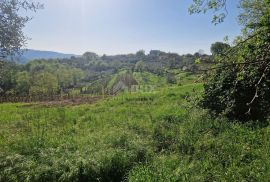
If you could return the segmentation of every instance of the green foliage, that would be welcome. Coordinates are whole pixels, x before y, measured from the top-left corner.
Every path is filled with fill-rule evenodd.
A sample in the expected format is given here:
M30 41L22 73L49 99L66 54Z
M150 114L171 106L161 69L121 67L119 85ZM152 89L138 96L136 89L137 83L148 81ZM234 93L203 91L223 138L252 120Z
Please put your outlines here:
M57 93L59 89L58 86L57 77L50 73L44 72L46 73L40 73L34 76L32 80L32 84L29 90L30 95L40 95L42 96L47 95L51 96L56 94Z
M213 17L212 22L216 24L223 22L226 17L228 12L227 13L226 4L226 0L193 0L193 2L189 9L190 14L199 13L205 13L210 10L211 10L214 12L214 16Z
M11 63L0 62L0 95L8 95L8 91L11 91L14 87L16 84L16 82L14 76L18 70L15 64Z
M20 104L0 104L0 119L1 124L0 135L0 181L132 181L244 181L248 180L259 181L264 181L269 178L268 167L270 163L269 154L269 127L258 127L257 125L226 122L224 118L211 119L205 110L190 107L189 103L184 99L187 95L194 95L193 90L201 90L203 85L187 85L179 87L172 87L153 93L125 94L100 102L94 105L85 105L69 107L43 107L38 105Z
M223 114L232 119L237 119L245 121L250 120L265 120L269 116L270 110L270 91L269 93L270 83L269 79L270 75L270 56L269 52L270 44L269 30L270 14L270 3L266 1L258 1L251 3L253 1L242 1L245 5L243 13L250 14L250 18L245 21L250 22L255 17L257 17L255 26L248 26L248 22L244 28L244 34L238 38L236 46L232 48L228 54L220 57L217 62L220 62L212 72L207 75L207 81L205 84L205 91L202 103L204 107L213 111L217 114ZM257 12L254 8L254 4L258 3L264 7L259 13L263 13L260 17L256 16Z
M176 79L174 73L167 73L167 77L166 80L167 78L167 83L170 84L175 84L176 83Z
M0 49L1 49L0 53L0 57L3 58L14 54L20 52L20 48L24 46L27 39L23 32L23 28L24 28L26 23L31 19L29 16L26 16L22 15L21 11L23 10L36 12L38 9L42 8L42 4L32 2L28 0L6 0L0 2L0 14L1 12L0 21Z
M145 70L145 66L146 67L145 63L142 61L138 61L135 66L135 71L140 72L146 71Z
M16 90L19 92L18 95L28 96L29 94L31 82L30 84L30 79L31 81L29 73L25 71L17 73L16 78Z
M165 86L166 82L166 78L162 76L159 76L159 75L148 72L144 71L146 72L134 72L134 78L138 81L139 85L146 85L161 86Z
M144 57L145 55L145 51L143 50L138 50L140 51L136 52L136 56L139 57Z
M199 58L195 60L195 64L201 64L201 58L200 60Z
M225 54L228 50L230 47L231 46L227 44L222 42L217 42L213 44L212 43L210 50L211 48L211 51L212 55L216 56L221 55L221 56Z
M33 61L25 65L19 65L14 63L8 62L3 62L3 64L0 68L0 96L33 96L37 95L42 97L43 96L51 96L67 90L71 87L73 88L77 86L82 80L85 74L82 70L58 63L57 61L49 60L51 61L40 60L38 61Z
M4 63L0 68L0 96L9 98L12 96L21 97L40 96L40 98L48 98L48 96L57 95L70 95L75 90L77 94L98 94L109 93L109 91L117 80L116 78L123 73L133 74L140 86L141 85L164 86L167 84L183 84L183 80L194 79L189 76L180 80L174 70L184 70L184 72L188 72L197 73L198 69L201 68L207 67L212 64L210 56L197 53L193 55L190 54L181 56L177 54L167 53L160 51L152 51L147 56L142 50L134 54L125 55L107 56L105 55L101 57L94 53L86 52L82 57L71 57L70 59L48 60L37 60L31 61L24 65L20 65L13 63ZM201 59L201 65L195 65L195 59ZM44 78L48 76L48 80Z

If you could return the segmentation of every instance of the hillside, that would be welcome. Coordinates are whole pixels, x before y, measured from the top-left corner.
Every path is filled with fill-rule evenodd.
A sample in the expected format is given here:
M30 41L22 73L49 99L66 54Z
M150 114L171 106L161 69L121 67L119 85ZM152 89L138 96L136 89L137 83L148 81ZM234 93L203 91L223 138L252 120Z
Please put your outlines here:
M193 0L187 1L141 0L40 0L0 0L0 182L270 182L270 0ZM52 51L26 49L27 47L38 48L42 47ZM81 55L61 53L56 50L67 52L81 52Z
M168 87L152 93L144 93L122 94L116 97L103 100L93 105L87 105L59 107L47 107L37 104L0 104L1 113L0 118L1 122L0 153L0 181L123 181L207 181L264 181L270 177L268 167L270 163L269 158L269 127L262 128L247 124L228 122L223 118L212 119L204 110L195 108L188 96L199 95L202 90L202 84L187 84L189 85Z
M198 101L202 95L203 89L202 83L197 83L201 74L200 70L212 65L210 56L204 55L178 55L154 51L148 55L140 54L109 56L99 56L93 53L86 53L81 57L74 57L67 59L35 60L23 65L7 62L3 62L1 74L5 79L1 80L0 99L6 99L0 106L1 113L0 146L0 181L143 181L247 181L251 179L255 181L264 181L270 177L268 167L270 163L268 155L270 150L269 139L270 126L254 122L242 123L222 117L214 117L206 110L199 107ZM202 60L202 64L194 64L198 56Z
M94 53L88 52L79 57L75 57L59 59L38 59L31 61L26 64L16 64L12 62L3 62L0 66L0 77L6 77L0 81L0 97L12 97L16 96L31 97L51 97L55 95L66 94L116 94L117 89L113 87L121 82L129 82L127 78L134 83L126 83L118 88L123 91L126 86L129 91L133 85L147 85L157 87L173 84L178 85L184 84L190 81L185 79L192 74L195 78L205 68L212 66L212 57L209 55L201 55L198 53L194 54L180 55L156 50L146 54L141 50L134 54L109 56L106 55L100 56ZM198 59L202 60L200 64L195 64Z
M32 49L25 49L23 50L22 51L22 55L17 55L11 58L7 58L9 59L13 59L14 60L18 63L23 64L28 63L30 61L38 59L56 59L71 58L73 56L77 56L73 54L67 54L51 51L34 50Z

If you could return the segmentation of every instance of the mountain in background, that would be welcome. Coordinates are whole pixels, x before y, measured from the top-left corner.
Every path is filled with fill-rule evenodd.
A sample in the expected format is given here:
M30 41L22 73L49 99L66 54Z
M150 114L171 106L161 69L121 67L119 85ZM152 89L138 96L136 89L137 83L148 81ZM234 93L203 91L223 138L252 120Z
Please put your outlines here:
M59 58L60 59L67 58L71 58L73 56L77 57L76 56L78 55L71 54L67 54L51 51L45 51L29 49L24 49L22 55L17 55L10 58L8 59L11 59L17 62L17 63L24 64L32 60L39 59L55 59Z

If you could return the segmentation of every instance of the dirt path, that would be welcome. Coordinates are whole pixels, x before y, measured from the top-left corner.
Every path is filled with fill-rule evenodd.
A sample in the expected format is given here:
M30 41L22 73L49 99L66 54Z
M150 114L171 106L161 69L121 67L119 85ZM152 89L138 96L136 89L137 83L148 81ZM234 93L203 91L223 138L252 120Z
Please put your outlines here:
M80 97L71 99L67 99L58 101L46 101L31 103L21 106L22 107L42 106L43 107L67 106L73 106L85 104L92 104L96 103L101 100L104 99L102 96L94 96L92 97Z

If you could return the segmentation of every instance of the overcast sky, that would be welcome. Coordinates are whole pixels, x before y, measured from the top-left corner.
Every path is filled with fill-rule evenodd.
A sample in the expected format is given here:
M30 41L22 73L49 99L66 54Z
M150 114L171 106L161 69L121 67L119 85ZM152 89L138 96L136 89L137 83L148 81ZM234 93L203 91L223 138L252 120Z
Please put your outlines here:
M81 54L87 51L95 52L101 55L106 54L133 53L140 49L148 50L161 50L169 52L184 53L193 53L202 48L208 54L211 43L222 40L227 34L231 39L240 33L240 27L238 26L236 17L238 13L237 5L235 0L228 0L228 5L229 15L224 23L216 26L211 23L212 14L202 15L189 15L187 10L192 0L40 0L38 1L44 3L45 9L39 11L34 15L34 19L29 23L25 29L26 35L32 39L28 41L27 48L42 50L48 50L68 53Z

